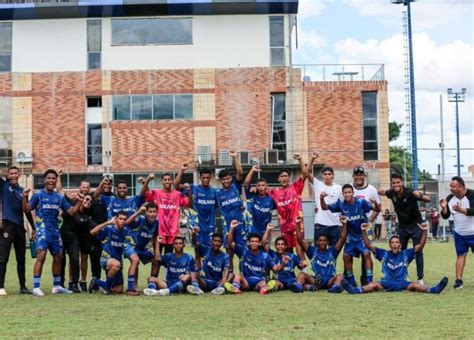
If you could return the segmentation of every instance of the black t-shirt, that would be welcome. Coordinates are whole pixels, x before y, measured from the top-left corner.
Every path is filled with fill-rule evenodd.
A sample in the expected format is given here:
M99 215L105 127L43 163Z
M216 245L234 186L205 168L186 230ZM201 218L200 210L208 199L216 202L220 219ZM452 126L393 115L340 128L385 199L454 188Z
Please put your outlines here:
M416 197L415 197L411 188L403 187L403 191L401 197L397 196L397 195L393 189L387 190L385 194L387 198L391 199L394 205L395 211L398 217L399 223L399 227L403 228L406 227L417 227L417 224L422 222L421 214L419 210L418 201Z
M102 204L100 200L94 200L92 203L90 210L90 214L92 218L93 221L98 225L103 223L107 221L108 217L107 212L107 206L103 204ZM111 193L101 193L101 195L108 196L114 196L114 194L110 192Z
M63 222L61 229L61 234L63 238L70 238L83 237L86 235L90 234L90 230L97 225L92 219L88 211L81 213L79 210L74 216L70 216L66 211L62 214ZM71 205L75 205L77 200L71 200L66 197L66 198Z

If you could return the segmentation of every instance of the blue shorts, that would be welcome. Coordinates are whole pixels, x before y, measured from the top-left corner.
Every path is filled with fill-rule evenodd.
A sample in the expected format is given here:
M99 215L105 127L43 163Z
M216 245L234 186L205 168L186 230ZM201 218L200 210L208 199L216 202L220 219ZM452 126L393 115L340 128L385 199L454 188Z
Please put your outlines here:
M336 276L326 276L328 277L323 277L321 278L321 282L318 288L321 289L328 289L329 287L328 285L330 281L331 280Z
M362 240L360 241L350 241L345 245L344 252L346 254L353 257L357 257L357 258L365 253L370 253L370 251L365 245L363 241Z
M211 231L208 232L204 231L200 231L196 236L197 241L201 244L207 246L211 247L211 239L213 232Z
M207 292L209 292L213 290L219 286L220 285L220 281L213 280L209 279L207 279L203 277L202 279L203 279L205 283L205 287L204 291Z
M100 259L100 263L102 268L107 271L107 265L109 259L110 261L111 257L106 256L102 256ZM115 259L120 262L121 266L122 269L123 265L122 262L123 261Z
M41 250L45 250L45 251L49 250L52 255L55 255L63 251L63 245L62 240L60 235L54 236L50 236L48 237L40 232L36 235L35 247L36 246L36 251Z
M406 290L407 288L412 282L406 281L397 281L385 280L383 279L377 283L381 284L384 287L384 291L391 291L393 292Z
M258 283L264 281L265 283L265 278L263 277L253 277L255 276L246 277L244 276L249 285L249 290L255 290L256 287Z
M467 254L470 247L473 254L474 252L474 235L463 236L455 232L454 233L454 240L456 252L457 256L463 256Z
M126 248L124 251L124 255L127 259L128 258L134 254L137 254L140 260L144 265L149 263L152 262L155 256L153 252L151 250L147 249L138 249L130 247L131 248Z
M283 289L290 289L290 285L293 285L297 283L297 280L296 279L290 280L280 280L276 279L283 285Z

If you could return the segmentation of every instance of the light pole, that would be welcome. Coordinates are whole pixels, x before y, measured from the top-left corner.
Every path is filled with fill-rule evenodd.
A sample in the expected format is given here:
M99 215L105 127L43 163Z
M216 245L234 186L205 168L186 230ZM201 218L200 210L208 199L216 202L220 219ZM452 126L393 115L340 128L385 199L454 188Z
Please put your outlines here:
M455 102L456 104L456 130L457 152L457 175L460 176L461 174L460 149L460 144L459 121L459 114L458 103L460 102L464 102L465 98L466 88L462 88L460 92L454 92L452 88L448 88L447 91L448 97L448 101L451 102Z
M418 166L417 143L416 117L415 94L414 69L413 55L412 36L411 14L411 10L410 3L416 0L390 0L394 4L402 4L407 7L407 18L408 40L409 63L410 85L410 106L411 116L410 114L411 122L411 142L412 164L412 187L416 189L418 188Z

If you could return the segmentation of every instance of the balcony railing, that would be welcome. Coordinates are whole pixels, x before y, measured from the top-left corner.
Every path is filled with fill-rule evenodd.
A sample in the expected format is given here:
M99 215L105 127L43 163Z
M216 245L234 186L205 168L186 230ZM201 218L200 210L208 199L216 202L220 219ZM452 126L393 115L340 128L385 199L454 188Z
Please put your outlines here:
M384 68L384 64L293 64L293 68L301 69L301 73L302 81L308 82L311 81L360 81L381 80L385 80Z

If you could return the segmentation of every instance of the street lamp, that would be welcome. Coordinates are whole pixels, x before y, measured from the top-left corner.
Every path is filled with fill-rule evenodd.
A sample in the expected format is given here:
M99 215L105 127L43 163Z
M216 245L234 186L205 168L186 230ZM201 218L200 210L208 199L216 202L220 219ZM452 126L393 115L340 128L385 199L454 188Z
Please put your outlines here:
M460 92L454 92L452 88L448 88L447 90L448 98L448 102L455 102L456 104L456 129L457 151L457 175L460 176L461 174L460 150L460 143L459 122L459 118L458 103L460 102L464 102L465 98L466 88L462 88Z
M394 4L402 4L407 7L407 19L408 41L409 63L410 85L410 106L411 116L410 114L411 122L411 141L412 163L412 184L413 188L417 189L418 185L418 166L417 143L416 115L415 96L414 68L413 56L412 35L411 14L411 10L410 3L416 0L390 0Z

